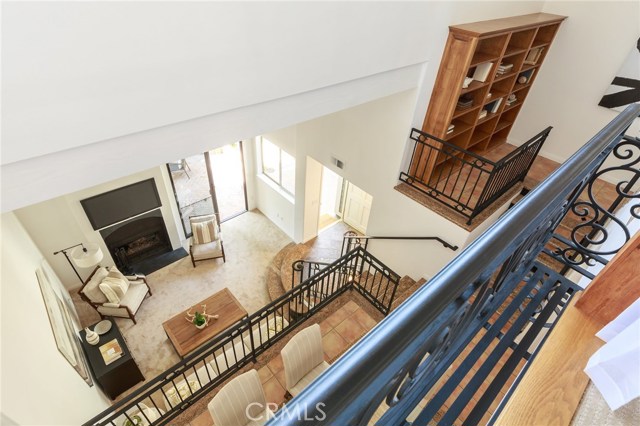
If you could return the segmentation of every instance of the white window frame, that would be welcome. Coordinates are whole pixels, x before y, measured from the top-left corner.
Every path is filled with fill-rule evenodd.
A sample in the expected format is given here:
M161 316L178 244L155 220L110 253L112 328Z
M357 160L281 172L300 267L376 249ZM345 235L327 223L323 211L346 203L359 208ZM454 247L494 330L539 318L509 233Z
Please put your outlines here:
M295 187L293 192L284 187L282 183L282 154L284 150L266 138L260 136L260 148L259 146L260 154L260 164L261 172L262 176L266 178L271 182L278 187L278 189L293 197L295 196ZM278 180L276 180L271 176L265 172L264 158L263 147L263 141L266 141L278 149L278 165L277 169L278 175ZM295 163L295 157L294 159L294 165Z

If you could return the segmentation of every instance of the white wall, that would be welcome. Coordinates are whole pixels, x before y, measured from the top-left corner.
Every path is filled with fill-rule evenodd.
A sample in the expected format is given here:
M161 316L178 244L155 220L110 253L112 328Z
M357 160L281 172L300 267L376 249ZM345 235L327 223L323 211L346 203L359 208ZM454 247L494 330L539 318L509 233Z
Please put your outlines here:
M449 24L540 11L542 2L409 2L405 3L347 2L312 3L152 2L95 2L3 3L2 50L3 117L2 139L2 211L9 211L138 172L176 158L182 158L238 140L251 137L422 85L414 114L414 124L422 120L437 67L424 69L426 61L438 64Z
M398 6L382 3L297 3L172 2L22 3L3 4L3 95L8 111L4 136L10 145L4 154L3 164L28 158L290 95L417 63L424 60L424 51L410 48L412 41L424 34L420 18L429 12L429 5L417 3Z
M322 164L373 196L373 201L368 230L369 235L426 236L440 236L455 245L464 246L468 232L394 190L396 183L416 96L416 91L408 91L312 120L266 135L267 140L296 153L296 189L295 204L286 203L286 198L265 183L261 178L257 178L257 207L280 226L297 242L306 241L314 236L317 231L319 193L321 182ZM456 254L436 243L415 243L384 241L371 244L372 252L398 273L405 274L418 278L424 275L432 276ZM330 158L335 156L346 164L343 170L334 167Z
M105 257L101 264L106 265L114 264L99 231L94 231L81 205L80 200L143 180L151 178L155 179L162 205L161 210L172 246L175 249L181 246L181 242L184 238L184 232L180 223L176 204L167 170L163 165L133 175L27 207L18 210L14 212L57 275L68 289L79 287L81 283L66 260L63 254L53 255L54 252L66 247L85 242L93 242L99 244L103 251ZM80 270L79 271L83 279L89 275L92 269Z
M255 148L255 163L254 174L247 177L255 181L255 197L256 207L266 216L286 233L289 237L294 238L294 219L296 198L286 193L268 178L262 175L260 144L260 139L256 137ZM286 152L295 157L296 155L296 142L297 136L295 127L291 127L265 134L262 136ZM298 174L300 169L299 160L300 159L296 158L296 174ZM304 192L304 188L301 188L296 185L296 193Z
M560 28L509 137L512 143L521 144L550 124L554 127L542 150L542 155L557 161L564 161L619 113L597 105L625 59L636 43L640 34L640 1L615 1L548 1L544 3L543 12L568 16ZM640 124L637 119L635 128L630 134L637 135Z
M57 349L35 273L36 268L40 267L43 256L13 213L6 213L1 216L2 255L0 276L2 281L1 292L2 376L2 413L18 424L29 425L61 425L80 424L107 408L109 404L95 386L90 388Z
M381 236L440 236L455 245L464 245L468 232L398 192L395 189L416 96L416 91L408 91L310 121L298 125L298 151L304 145L305 153L371 195L373 199L367 230L368 235ZM454 253L435 243L409 243L405 241L375 241L370 245L372 253L396 272L418 278L424 275L432 276L453 257ZM331 156L335 156L346 164L342 171L331 164Z
M319 222L323 177L323 165L312 158L306 155L305 160L306 165L305 188L305 195L304 216L302 242L308 241L317 236Z

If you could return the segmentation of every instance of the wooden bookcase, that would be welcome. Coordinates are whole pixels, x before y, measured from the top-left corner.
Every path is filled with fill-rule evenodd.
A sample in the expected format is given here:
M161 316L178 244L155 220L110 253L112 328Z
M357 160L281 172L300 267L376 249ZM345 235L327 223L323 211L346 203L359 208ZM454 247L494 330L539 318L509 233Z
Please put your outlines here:
M532 14L460 25L451 26L422 130L459 147L474 152L481 152L506 142L509 133L537 75L560 25L566 17L543 13ZM421 170L419 178L427 181L433 169L444 161L441 154L437 159L433 156L412 165L411 175ZM473 77L478 67L486 67L490 63L490 70L484 82L473 80L467 87L463 88L465 77ZM498 101L499 105L494 112L488 112L481 118L482 109L491 109L492 103ZM458 100L471 100L473 105L464 108L458 107ZM500 64L512 64L511 68L499 74ZM525 83L518 83L519 77L531 74ZM506 105L510 95L515 95L516 100ZM526 60L536 56L535 61ZM448 133L450 125L455 127Z

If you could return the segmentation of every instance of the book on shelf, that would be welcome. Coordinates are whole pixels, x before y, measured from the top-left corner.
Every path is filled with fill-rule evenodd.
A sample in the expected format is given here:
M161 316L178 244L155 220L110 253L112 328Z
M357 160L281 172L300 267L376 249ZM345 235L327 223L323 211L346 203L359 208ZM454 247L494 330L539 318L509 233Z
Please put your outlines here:
M538 47L530 50L527 55L524 61L524 64L533 65L535 65L539 59L541 55L544 50L544 47Z
M470 108L473 104L473 99L472 97L467 95L462 95L458 100L457 104L457 108L463 109Z
M497 77L498 76L506 74L512 71L513 67L513 64L504 63L500 63L496 72Z
M495 101L494 102L492 107L490 111L492 113L496 113L498 110L501 104L503 98L500 98Z
M517 102L517 98L516 94L512 94L514 93L510 94L505 102L505 106L510 106L514 103Z
M469 77L465 77L463 83L462 88L464 89L468 88L471 83L473 80L473 78Z
M488 112L488 110L487 109L483 109L480 111L479 118L480 119L481 119L487 116Z
M486 81L490 73L491 69L493 65L493 62L486 62L477 65L474 74L472 78L477 81L483 82L487 82Z
M114 339L104 344L99 347L100 352L106 365L108 365L118 359L123 355L123 351L117 339Z
M446 134L450 134L454 131L455 127L455 125L454 124L450 124L447 129L447 130Z

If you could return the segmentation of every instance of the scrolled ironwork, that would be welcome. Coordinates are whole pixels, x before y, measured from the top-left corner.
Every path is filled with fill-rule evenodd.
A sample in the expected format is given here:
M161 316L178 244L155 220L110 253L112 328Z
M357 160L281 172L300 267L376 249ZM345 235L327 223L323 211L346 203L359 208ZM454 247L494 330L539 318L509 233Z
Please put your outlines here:
M537 255L541 252L591 173L598 168L631 123L640 113L640 105L632 105L587 143L547 179L541 183L435 276L388 316L384 322L366 335L306 389L287 404L287 412L316 414L318 402L323 402L323 424L358 425L367 423L384 400L391 403L377 424L406 424L415 420L407 418L431 390L437 393L424 409L420 410L414 424L427 425L455 388L463 373L448 379L441 389L432 389L448 368L477 334L489 326L485 335L464 359L458 370L469 367L485 353L489 356L474 377L443 415L443 424L457 423L459 413L465 408L503 354L507 359L462 422L466 425L478 424L521 361L529 362L536 354L527 352L554 311L577 288L563 276L536 262ZM503 335L502 330L524 299L531 294L532 298L512 327ZM297 419L278 412L268 426L292 426L297 424ZM537 318L519 342L515 341L517 334L537 311ZM542 290L533 294L531 290L537 279L542 283ZM536 280L523 283L523 278L533 270ZM484 352L496 338L498 342L491 352ZM487 324L494 314L499 315L494 324ZM509 303L503 314L497 311L505 303ZM526 148L529 156L536 150ZM431 348L426 342L434 342Z
M558 235L554 236L558 246L552 255L566 265L589 277L584 269L599 263L607 263L606 257L617 253L630 238L631 234L624 220L620 218L625 211L635 218L640 218L640 194L638 186L640 179L640 139L625 136L608 154L616 164L609 166L603 166L608 157L604 156L598 168L587 175L581 198L576 197L571 206L571 212L581 221L571 229L569 241L565 241ZM599 194L603 183L614 179L620 180L614 185L616 198L608 206ZM615 234L623 237L610 238Z

